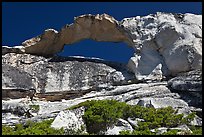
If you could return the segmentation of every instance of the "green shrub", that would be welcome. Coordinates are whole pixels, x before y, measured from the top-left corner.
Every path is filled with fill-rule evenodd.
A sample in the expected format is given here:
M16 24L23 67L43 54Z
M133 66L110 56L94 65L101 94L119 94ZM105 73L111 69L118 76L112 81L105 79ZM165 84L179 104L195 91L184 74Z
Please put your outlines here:
M121 134L126 134L143 135L148 134L146 135L155 134L150 131L150 129L156 129L160 127L165 127L169 128L171 127L175 127L182 124L189 124L189 123L195 116L194 112L184 118L182 114L176 114L176 110L175 110L171 107L161 108L157 109L153 108L148 108L136 105L129 105L123 102L119 102L115 100L93 100L89 101L86 101L79 104L70 108L71 109L75 109L79 107L84 106L85 108L85 112L83 118L85 121L87 128L88 133L92 133L96 134L102 131L104 131L109 127L115 123L118 118L122 118L126 120L127 120L128 117L135 117L140 118L146 120L143 122L138 122L138 127L133 127L136 129L131 133L128 131L121 132ZM173 134L177 131L172 130L165 134Z
M132 135L132 132L128 130L123 130L125 131L120 131L119 134L122 135Z
M135 118L139 118L144 119L144 122L140 121L138 123L138 127L132 127L134 128L133 132L127 131L121 131L120 134L123 135L153 135L157 134L150 131L152 129L156 129L160 127L165 127L169 128L171 127L175 127L182 124L186 124L188 125L195 116L195 113L192 113L185 117L183 117L183 114L176 114L176 111L171 107L162 108L158 109L152 108L148 108L136 105L129 105L124 102L120 102L115 100L93 100L89 101L86 101L67 109L72 110L84 106L85 108L85 112L83 116L86 125L87 131L87 135L99 134L103 134L103 132L107 130L108 127L112 126L116 122L118 118L121 118L127 120L128 117ZM64 134L68 135L85 134L81 131L75 131L69 130L65 134L65 131L61 128L60 130L56 130L50 127L53 120L47 120L40 122L34 123L31 121L27 121L25 125L17 124L14 128L7 126L2 126L2 135L60 135ZM202 127L191 126L192 134L197 135L202 135ZM166 135L176 135L179 130L170 130L162 134ZM190 133L185 133L188 134Z
M162 134L163 135L178 135L176 134L180 131L176 129L171 129L173 130L170 130Z
M196 113L194 112L190 113L189 115L182 119L182 123L187 124L188 125L195 117Z
M202 135L202 127L191 126L189 127L193 133L191 134L194 135Z
M116 122L117 118L119 118L123 117L124 108L128 105L127 104L123 102L119 102L115 100L90 100L92 101L87 101L79 104L69 109L74 109L83 106L85 107L85 112L83 116L83 118L85 121L87 127L87 131L90 133L98 133L101 131L105 131L108 127L112 125Z
M6 125L2 125L2 135L13 135L14 128L11 127Z
M50 127L50 126L53 121L53 119L49 120L45 120L41 122L37 122L27 121L25 125L20 124L16 124L14 128L7 126L3 125L2 128L2 135L60 135L64 134L64 130L62 128L58 130Z

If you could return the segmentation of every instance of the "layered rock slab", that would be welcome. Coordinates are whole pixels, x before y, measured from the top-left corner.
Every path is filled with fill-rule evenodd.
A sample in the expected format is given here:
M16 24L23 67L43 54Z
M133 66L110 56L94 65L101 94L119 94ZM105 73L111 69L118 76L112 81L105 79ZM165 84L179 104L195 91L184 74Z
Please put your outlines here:
M49 58L28 54L23 54L9 53L2 56L2 63L3 69L2 76L2 83L3 81L2 89L5 90L12 87L12 85L14 89L21 89L28 90L31 88L35 90L37 94L47 94L57 98L58 93L68 98L72 95L74 96L81 95L88 92L92 90L96 90L100 91L102 89L110 88L116 85L121 85L130 83L135 81L134 74L127 70L125 64L110 62L97 59L91 59L72 57L60 57L56 56Z
M188 101L189 104L199 107L202 107L202 70L193 70L188 72L179 74L178 76L173 78L168 81L167 85L169 89L173 92L179 93L182 97L184 100Z

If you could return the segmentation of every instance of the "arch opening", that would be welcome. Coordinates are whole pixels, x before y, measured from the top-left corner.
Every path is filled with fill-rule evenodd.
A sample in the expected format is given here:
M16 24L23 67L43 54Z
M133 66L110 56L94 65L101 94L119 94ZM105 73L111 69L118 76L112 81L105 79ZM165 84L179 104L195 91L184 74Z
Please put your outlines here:
M65 45L63 51L61 51L58 55L66 57L69 56L80 56L90 58L97 58L102 59L106 61L112 61L116 62L123 63L127 64L128 60L134 55L134 49L130 47L124 42L103 42L95 41L91 39L86 39L79 42L73 44L67 45Z

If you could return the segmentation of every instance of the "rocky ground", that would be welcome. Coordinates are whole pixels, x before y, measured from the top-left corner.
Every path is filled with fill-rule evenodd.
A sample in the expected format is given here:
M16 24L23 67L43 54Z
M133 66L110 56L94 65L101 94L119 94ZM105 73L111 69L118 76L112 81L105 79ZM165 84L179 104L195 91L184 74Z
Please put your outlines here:
M37 122L52 118L59 120L58 122L54 121L53 127L66 126L66 128L77 129L83 124L83 120L80 120L82 116L77 113L71 112L65 109L87 100L93 100L114 99L119 101L126 102L131 105L152 106L155 108L161 108L171 106L175 109L179 109L179 113L189 114L192 112L196 112L197 116L194 121L193 125L202 126L202 71L200 70L192 71L172 78L168 80L156 81L145 80L143 81L136 80L133 73L126 71L125 66L117 65L119 64L93 59L77 58L53 57L53 59L21 54L9 53L3 56L3 60L7 57L15 62L2 64L3 69L2 78L2 124L12 125L13 126L17 123L25 123L28 119ZM115 129L111 130L109 129L106 134L115 134L120 132ZM131 126L126 127L127 121L117 130L125 129L129 129ZM18 65L18 63L26 60L26 56L30 58L30 64L29 62ZM66 115L65 120L65 125L57 123L62 120L63 115ZM44 86L38 86L38 88L34 88L35 86L40 84L42 80L45 83ZM32 80L33 78L37 79L34 83ZM82 69L76 69L76 66L80 67ZM18 61L13 59L18 58ZM69 69L75 67L75 69ZM72 123L76 123L73 126Z
M73 25L63 28L59 34L52 29L52 33L48 31L41 36L26 41L20 46L12 48L5 46L2 47L2 124L14 126L17 123L24 123L28 120L37 121L53 118L55 119L51 126L55 128L63 127L67 129L79 130L84 123L82 116L84 112L84 108L72 110L66 110L71 107L87 100L96 100L113 99L133 105L138 105L146 107L162 108L171 106L180 113L187 115L192 112L196 112L196 116L190 124L200 127L202 126L202 36L202 23L199 22L202 15L157 13L156 15L151 15L140 17L127 18L119 22L107 15L99 16L93 16L96 22L101 19L102 27L107 28L102 22L110 21L109 29L113 30L118 37L108 38L104 35L112 32L101 32L87 28L92 33L96 31L96 35L87 36L88 32L83 37L95 39L98 41L126 41L137 51L127 64L115 62L105 61L100 59L79 57L62 57L49 54L59 52L62 47L55 48L46 51L43 44L53 45L53 38L56 41L55 35L59 35L58 43L72 43L68 40L78 41L83 38L78 37L77 39L65 38L65 34L70 33L81 26ZM106 134L118 134L122 130L133 130L132 124L139 119L135 120L130 119L127 121L123 119L119 119L113 128L107 130ZM75 21L79 23L78 25L83 25L84 18L89 18L85 20L90 21L92 15L79 16ZM178 128L189 130L188 125L180 125ZM166 131L166 127L161 127L161 132ZM78 31L75 35L77 38ZM191 20L192 18L198 21Z

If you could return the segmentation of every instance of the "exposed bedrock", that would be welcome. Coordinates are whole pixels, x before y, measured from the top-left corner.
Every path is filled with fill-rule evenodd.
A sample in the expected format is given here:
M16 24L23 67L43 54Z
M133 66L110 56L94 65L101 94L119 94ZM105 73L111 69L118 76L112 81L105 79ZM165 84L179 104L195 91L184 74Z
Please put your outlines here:
M129 72L125 64L110 62L98 59L70 57L62 57L56 56L48 58L29 54L24 54L8 53L2 56L2 96L3 94L2 103L2 108L3 112L2 119L2 123L12 125L14 125L20 121L24 123L28 120L39 121L46 119L58 117L59 113L64 115L73 113L68 113L65 109L87 100L94 100L113 99L133 105L139 105L147 107L150 106L156 108L160 108L170 106L176 109L182 109L181 112L189 113L195 111L199 117L195 119L202 123L202 119L199 118L202 113L202 98L198 96L192 96L191 92L200 94L201 79L202 71L199 70L190 72L186 74L181 74L177 77L170 79L167 87L167 81L158 82L158 81L143 83L136 80L133 73ZM179 81L182 87L189 89L183 94L177 91L171 89L178 89L176 85L178 85L177 81ZM65 121L65 126L68 127L75 121L77 123L76 127L81 122L73 117L73 121L69 124ZM38 106L37 112L32 112L31 106ZM115 128L118 129L120 126L116 125L114 129L110 129L111 134ZM64 122L63 118L60 122ZM176 84L169 84L172 82ZM28 96L31 98L24 98Z
M166 82L162 82L158 83L154 83L148 84L143 83L137 84L133 84L118 86L114 89L110 90L103 90L99 92L94 90L79 97L67 100L55 101L49 102L51 101L40 100L36 98L32 101L28 99L24 98L8 100L2 100L2 110L4 111L5 115L2 116L2 121L7 124L9 123L12 125L17 122L21 121L21 122L29 119L33 121L40 121L44 119L54 118L61 112L68 108L74 105L76 105L87 100L93 100L114 99L119 101L126 102L132 105L138 105L146 107L150 106L156 108L161 108L169 106L173 107L174 109L178 109L178 113L183 113L188 114L194 111L202 114L202 109L197 108L189 105L187 101L181 99L181 96L177 93L172 93L166 86ZM31 118L23 117L21 115L16 117L12 119L7 119L12 116L5 114L12 113L20 106L24 107L22 113L28 112L27 111L31 105L39 106L39 111L34 113L30 112L33 116ZM66 121L65 125L68 124ZM202 118L201 121L202 123Z
M57 96L57 92L62 95L71 94L63 97L70 98L70 96L81 95L90 91L93 90L99 91L103 89L110 89L114 86L128 84L136 82L136 80L133 73L128 71L125 64L100 60L98 59L92 59L72 57L62 57L56 56L49 58L28 54L24 54L8 53L2 57L2 64L3 68L2 75L2 87L3 91L6 90L8 95L8 89L20 89L29 91L30 90L35 89L36 93L44 93L50 96Z
M32 96L35 92L35 87L33 81L34 83L32 76L28 73L22 70L16 68L7 64L2 64L2 98L19 98L28 96Z
M83 15L75 18L74 24L64 26L59 32L53 29L48 29L41 35L25 41L19 46L12 47L4 46L2 48L2 124L13 125L20 122L25 124L27 120L36 121L41 121L46 119L55 118L52 127L69 129L70 128L76 130L81 128L84 124L81 117L84 112L83 108L71 111L66 109L72 106L88 100L97 100L112 99L127 103L131 105L138 105L146 107L162 108L169 106L173 107L179 113L186 115L196 111L196 117L190 124L197 126L202 126L202 27L202 15L161 13L157 13L142 17L139 16L130 18L126 18L121 21L117 21L112 17L106 14L98 15ZM68 46L83 39L92 39L98 41L125 42L136 51L126 64L102 60L102 59L78 57L61 57L55 54L59 52L63 49L65 44ZM115 125L107 130L106 134L117 134L124 129L132 131L132 124L137 125L137 121L134 121L129 118L128 120L119 119ZM162 127L157 131L162 132L167 132L167 127Z
M193 104L196 106L201 108L202 106L202 71L200 70L195 70L186 73L180 74L176 77L173 78L168 81L167 85L169 89L173 92L179 93L182 97L182 99L187 101L190 105Z
M124 27L124 30L129 34L132 39L134 43L134 48L137 49L135 55L130 59L128 64L132 70L137 74L138 73L144 75L151 73L155 68L158 64L162 64L161 70L164 75L176 75L181 72L184 72L196 69L202 69L202 15L187 14L180 14L162 13L158 12L158 13L142 17L139 16L131 18L126 18L121 21L120 25Z
M202 15L197 15L188 13L184 14L177 14L156 12L156 14L152 14L145 16L139 16L128 18L118 21L109 15L105 14L99 15L100 14L94 15L88 14L79 16L74 19L74 23L69 25L65 25L59 32L53 29L47 29L43 34L25 41L21 45L24 47L25 53L47 56L53 55L61 51L66 43L67 46L84 39L92 39L98 41L124 42L135 50L135 54L129 59L128 66L131 71L135 73L135 76L139 79L145 78L160 64L160 72L158 80L162 74L164 76L174 75L174 76L181 72L185 72L196 69L201 69L202 63Z

